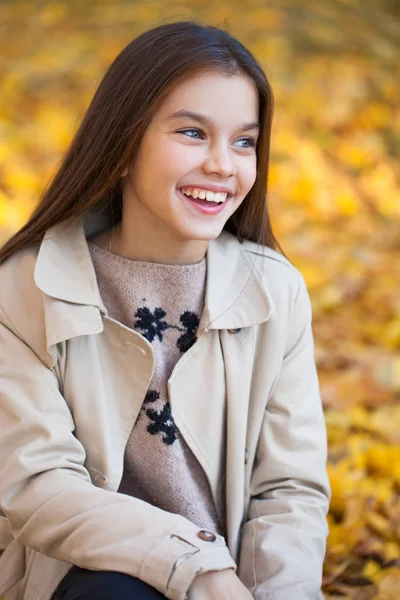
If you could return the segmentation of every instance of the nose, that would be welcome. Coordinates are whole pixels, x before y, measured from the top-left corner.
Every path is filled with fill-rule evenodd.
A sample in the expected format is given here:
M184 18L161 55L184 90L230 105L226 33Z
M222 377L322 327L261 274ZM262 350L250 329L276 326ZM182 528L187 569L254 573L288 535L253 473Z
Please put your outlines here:
M208 174L217 173L226 178L236 174L236 167L232 157L231 151L222 143L211 147L203 166L204 171Z

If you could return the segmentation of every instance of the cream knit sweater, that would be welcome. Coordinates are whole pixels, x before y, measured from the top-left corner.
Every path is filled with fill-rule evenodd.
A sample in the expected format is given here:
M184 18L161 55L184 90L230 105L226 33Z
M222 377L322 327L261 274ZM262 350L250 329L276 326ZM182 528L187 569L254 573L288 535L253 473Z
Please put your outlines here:
M141 411L132 431L125 450L124 471L118 492L135 496L164 510L183 515L199 526L224 535L224 523L219 523L207 478L201 466L175 425L168 400L167 382L177 361L196 341L196 334L204 305L206 278L206 257L199 263L188 265L169 265L133 260L119 256L89 241L89 247L102 299L111 317L142 334L154 346L155 366L152 380L144 400ZM186 399L190 403L190 388Z

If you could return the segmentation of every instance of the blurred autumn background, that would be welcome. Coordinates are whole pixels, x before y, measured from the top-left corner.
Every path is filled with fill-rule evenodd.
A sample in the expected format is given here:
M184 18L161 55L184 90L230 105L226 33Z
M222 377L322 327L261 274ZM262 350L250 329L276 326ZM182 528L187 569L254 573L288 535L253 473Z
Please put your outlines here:
M289 259L304 274L312 300L315 353L329 438L329 471L333 493L329 518L330 532L324 569L323 588L326 599L400 600L400 123L400 0L321 0L313 4L298 0L280 0L275 2L224 0L217 4L208 0L170 1L167 6L158 0L82 0L29 2L0 0L0 245L25 222L47 183L52 178L108 65L129 41L145 30L161 23L194 17L229 30L250 48L262 65L275 91L275 106L268 201L275 233Z

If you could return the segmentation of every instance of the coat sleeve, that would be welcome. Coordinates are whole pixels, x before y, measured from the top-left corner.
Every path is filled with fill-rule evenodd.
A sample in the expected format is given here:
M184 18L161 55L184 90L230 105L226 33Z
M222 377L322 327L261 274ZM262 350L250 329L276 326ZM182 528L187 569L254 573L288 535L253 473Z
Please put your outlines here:
M0 507L7 518L14 538L22 544L48 556L92 570L118 571L140 578L171 600L183 600L196 574L209 571L236 567L222 536L216 536L215 541L207 541L199 537L200 528L185 517L167 512L136 498L95 487L85 466L85 449L74 434L73 417L59 389L56 376L23 340L0 307Z
M256 600L323 600L321 588L323 563L325 555L328 527L326 518L331 498L331 490L326 468L327 454L327 437L314 354L314 343L312 329L312 311L310 299L303 276L296 270L299 277L299 285L294 303L290 328L281 370L266 404L251 481L251 494L248 519L243 526L238 571L239 576Z

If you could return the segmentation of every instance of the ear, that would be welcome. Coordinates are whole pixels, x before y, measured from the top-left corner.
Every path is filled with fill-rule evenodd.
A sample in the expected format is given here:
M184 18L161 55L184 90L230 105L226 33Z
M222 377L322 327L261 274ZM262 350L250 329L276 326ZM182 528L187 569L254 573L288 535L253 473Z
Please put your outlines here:
M129 171L129 169L127 166L126 170L125 168L121 176L123 177L127 175Z

